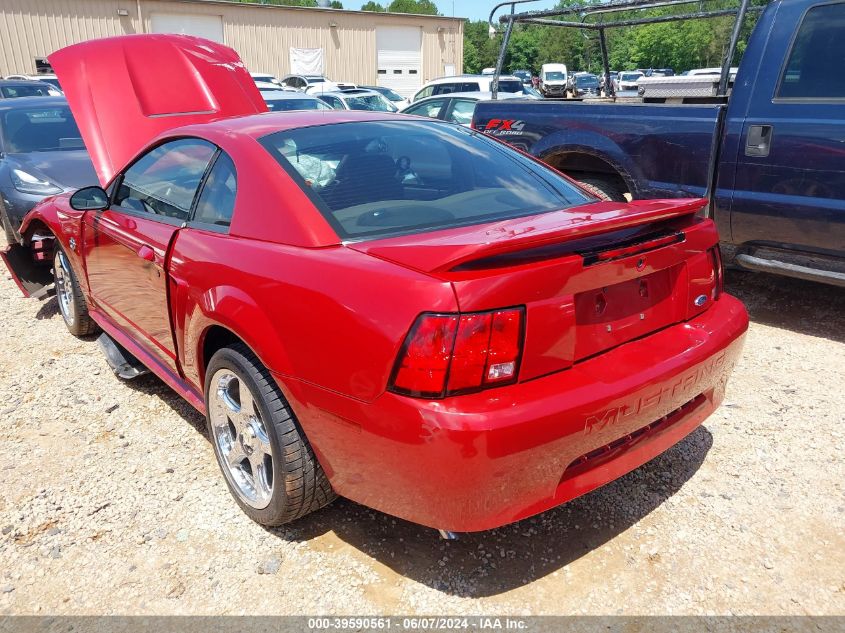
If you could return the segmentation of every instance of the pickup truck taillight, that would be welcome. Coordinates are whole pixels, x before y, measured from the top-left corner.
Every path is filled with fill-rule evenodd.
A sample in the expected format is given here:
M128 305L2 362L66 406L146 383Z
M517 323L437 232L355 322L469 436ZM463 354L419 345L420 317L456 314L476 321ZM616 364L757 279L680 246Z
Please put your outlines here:
M394 392L417 397L438 398L516 382L522 353L524 334L524 308L512 308L500 310L457 314L423 314L418 317L405 340L394 368L389 387Z

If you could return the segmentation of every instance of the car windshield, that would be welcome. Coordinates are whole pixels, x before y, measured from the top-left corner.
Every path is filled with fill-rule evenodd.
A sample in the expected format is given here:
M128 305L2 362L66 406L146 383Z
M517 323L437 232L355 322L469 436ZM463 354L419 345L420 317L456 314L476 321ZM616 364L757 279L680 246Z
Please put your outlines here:
M83 149L84 145L78 128L67 105L50 107L15 108L0 112L0 124L5 141L6 149L9 153L21 153L62 150Z
M598 81L597 77L590 75L586 76L580 76L576 77L576 85L579 87L586 87L586 88L598 86Z
M315 110L331 110L332 108L324 102L318 99L309 99L273 99L265 101L269 111Z
M477 132L463 127L434 122L406 120L353 122L282 131L262 138L262 144L299 185L343 239L358 239L404 233L413 233L500 220L563 209L591 201L589 197L560 176Z
M34 96L50 96L51 86L43 83L30 82L26 84L22 83L13 85L0 86L0 90L4 98L33 97ZM54 92L52 94L58 94Z
M546 81L562 81L567 78L561 71L556 70L554 71L548 72L544 75L543 75L546 79Z
M635 81L642 77L642 73L637 72L635 73L624 73L620 76L622 81Z
M343 97L350 110L364 110L369 111L392 112L396 110L392 105L379 95L369 95L365 96L351 96Z

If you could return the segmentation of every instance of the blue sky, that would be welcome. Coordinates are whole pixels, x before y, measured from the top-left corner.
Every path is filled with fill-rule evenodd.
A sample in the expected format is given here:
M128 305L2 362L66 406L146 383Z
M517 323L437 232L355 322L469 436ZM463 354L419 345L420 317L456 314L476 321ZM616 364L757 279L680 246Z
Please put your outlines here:
M502 0L453 0L433 0L443 15L451 16L454 7L454 15L458 17L467 17L474 20L482 19L486 20L491 9ZM556 4L555 0L538 0L524 5L517 5L517 10L543 9L551 8ZM343 3L345 7L356 9L365 4L367 0L348 0ZM386 0L382 5L389 4L390 0Z

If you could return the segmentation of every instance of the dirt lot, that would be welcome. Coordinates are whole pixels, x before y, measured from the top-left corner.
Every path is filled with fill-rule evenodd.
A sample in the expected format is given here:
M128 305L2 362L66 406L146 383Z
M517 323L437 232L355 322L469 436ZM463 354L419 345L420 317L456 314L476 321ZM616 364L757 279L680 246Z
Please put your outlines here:
M0 447L0 614L379 613L617 614L845 614L845 291L774 277L732 273L728 289L746 302L753 319L742 360L732 380L725 405L694 433L669 452L605 488L555 510L511 526L445 543L433 532L342 500L288 528L268 531L246 520L229 496L204 433L204 420L155 378L122 382L112 375L93 340L79 341L66 333L54 299L41 303L23 300L5 274L0 274L0 405L4 426Z

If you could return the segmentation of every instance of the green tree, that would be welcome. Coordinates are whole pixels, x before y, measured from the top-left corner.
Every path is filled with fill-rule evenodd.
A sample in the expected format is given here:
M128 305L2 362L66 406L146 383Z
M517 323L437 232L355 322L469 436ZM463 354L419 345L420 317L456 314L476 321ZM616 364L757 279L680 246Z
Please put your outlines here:
M436 5L430 0L393 0L387 7L387 12L433 15L439 15Z
M378 3L373 0L370 0L360 8L362 11L381 12L385 12L385 7Z

